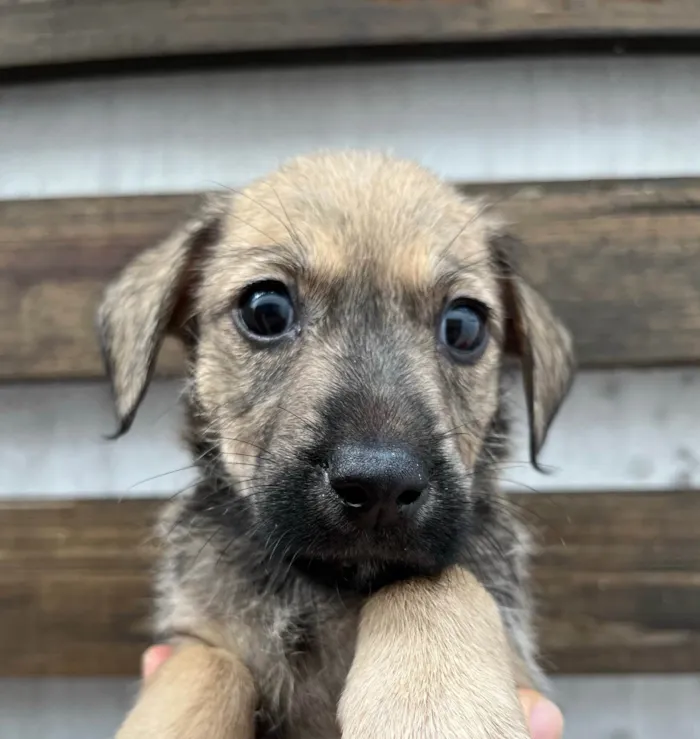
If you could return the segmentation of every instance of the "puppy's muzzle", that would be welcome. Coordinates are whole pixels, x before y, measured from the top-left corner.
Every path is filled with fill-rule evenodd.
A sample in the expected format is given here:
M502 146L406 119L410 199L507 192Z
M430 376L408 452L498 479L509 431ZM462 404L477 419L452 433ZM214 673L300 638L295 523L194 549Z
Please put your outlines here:
M397 525L408 521L424 503L427 496L428 475L421 459L408 448L398 445L382 443L365 443L361 444L345 444L337 448L330 457L328 468L328 480L332 489L342 502L351 521L361 528L368 529Z

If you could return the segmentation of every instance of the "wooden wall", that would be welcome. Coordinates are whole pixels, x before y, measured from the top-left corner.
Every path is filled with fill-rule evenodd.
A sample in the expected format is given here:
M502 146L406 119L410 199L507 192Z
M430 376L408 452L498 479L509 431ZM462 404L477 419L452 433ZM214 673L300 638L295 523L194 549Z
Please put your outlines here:
M479 3L424 0L276 0L261 3L256 0L219 0L170 2L163 0L96 4L87 0L45 0L39 4L8 1L0 6L0 67L17 68L50 65L178 58L217 54L240 54L247 51L287 51L298 54L301 50L407 45L412 50L430 44L472 44L497 41L570 40L580 38L668 37L678 39L700 31L700 10L692 0L664 0L652 3L641 0L615 0L603 3L592 0L566 4L556 0L488 0Z
M64 738L108 732L128 702L146 627L148 548L140 543L158 500L187 482L187 462L176 441L177 353L168 353L133 434L112 445L101 439L113 423L92 335L93 304L103 282L132 253L164 233L197 192L243 183L292 155L325 145L387 148L422 161L456 183L496 199L529 243L524 267L573 327L584 367L544 453L554 473L546 478L527 468L520 396L513 468L503 482L529 511L543 548L536 568L546 660L570 720L570 737L699 737L700 605L700 392L700 59L691 53L633 55L562 53L544 42L611 40L611 51L645 38L669 53L668 38L690 50L700 17L693 2L548 2L324 2L274 3L47 2L0 4L0 470L0 736ZM378 45L396 47L388 60L378 58ZM39 711L65 719L37 725ZM88 684L92 714L74 718L84 707Z

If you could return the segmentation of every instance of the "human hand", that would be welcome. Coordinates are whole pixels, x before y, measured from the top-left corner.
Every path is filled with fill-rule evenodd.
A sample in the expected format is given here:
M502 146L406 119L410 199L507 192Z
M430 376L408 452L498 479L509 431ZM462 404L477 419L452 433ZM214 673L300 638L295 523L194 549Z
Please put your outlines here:
M562 739L564 724L562 713L557 706L534 690L523 689L518 691L521 704L525 714L532 739Z
M563 718L559 709L547 699L535 691L523 689L519 691L519 696L528 724L532 739L562 739L563 733ZM172 652L172 647L165 645L157 645L148 649L143 656L141 669L143 680L148 681L162 664L167 660Z

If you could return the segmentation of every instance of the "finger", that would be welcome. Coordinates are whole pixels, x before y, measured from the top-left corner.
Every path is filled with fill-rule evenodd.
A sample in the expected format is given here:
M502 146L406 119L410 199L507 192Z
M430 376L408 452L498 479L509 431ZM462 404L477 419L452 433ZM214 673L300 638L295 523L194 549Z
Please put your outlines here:
M537 692L530 690L522 690L519 695L528 723L532 739L562 739L564 724L562 713L557 706Z
M172 654L172 647L168 645L156 645L146 650L142 657L141 668L142 678L147 681L154 675L157 670Z

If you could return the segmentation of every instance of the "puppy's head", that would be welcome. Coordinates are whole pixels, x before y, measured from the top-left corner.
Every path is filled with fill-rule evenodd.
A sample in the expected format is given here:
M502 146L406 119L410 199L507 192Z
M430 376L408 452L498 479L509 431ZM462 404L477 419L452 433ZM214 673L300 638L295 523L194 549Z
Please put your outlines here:
M313 572L370 580L379 572L435 571L453 562L475 514L473 489L478 470L488 468L499 410L499 381L506 352L521 358L527 393L533 463L570 382L573 361L570 337L541 298L511 267L509 238L481 207L413 163L367 153L339 153L298 159L239 193L209 201L197 215L163 242L136 258L108 288L98 314L102 344L122 432L128 429L148 383L164 334L180 335L188 351L190 401L196 448L217 484L198 494L214 496L199 507L224 527L244 510L251 533L272 550Z

